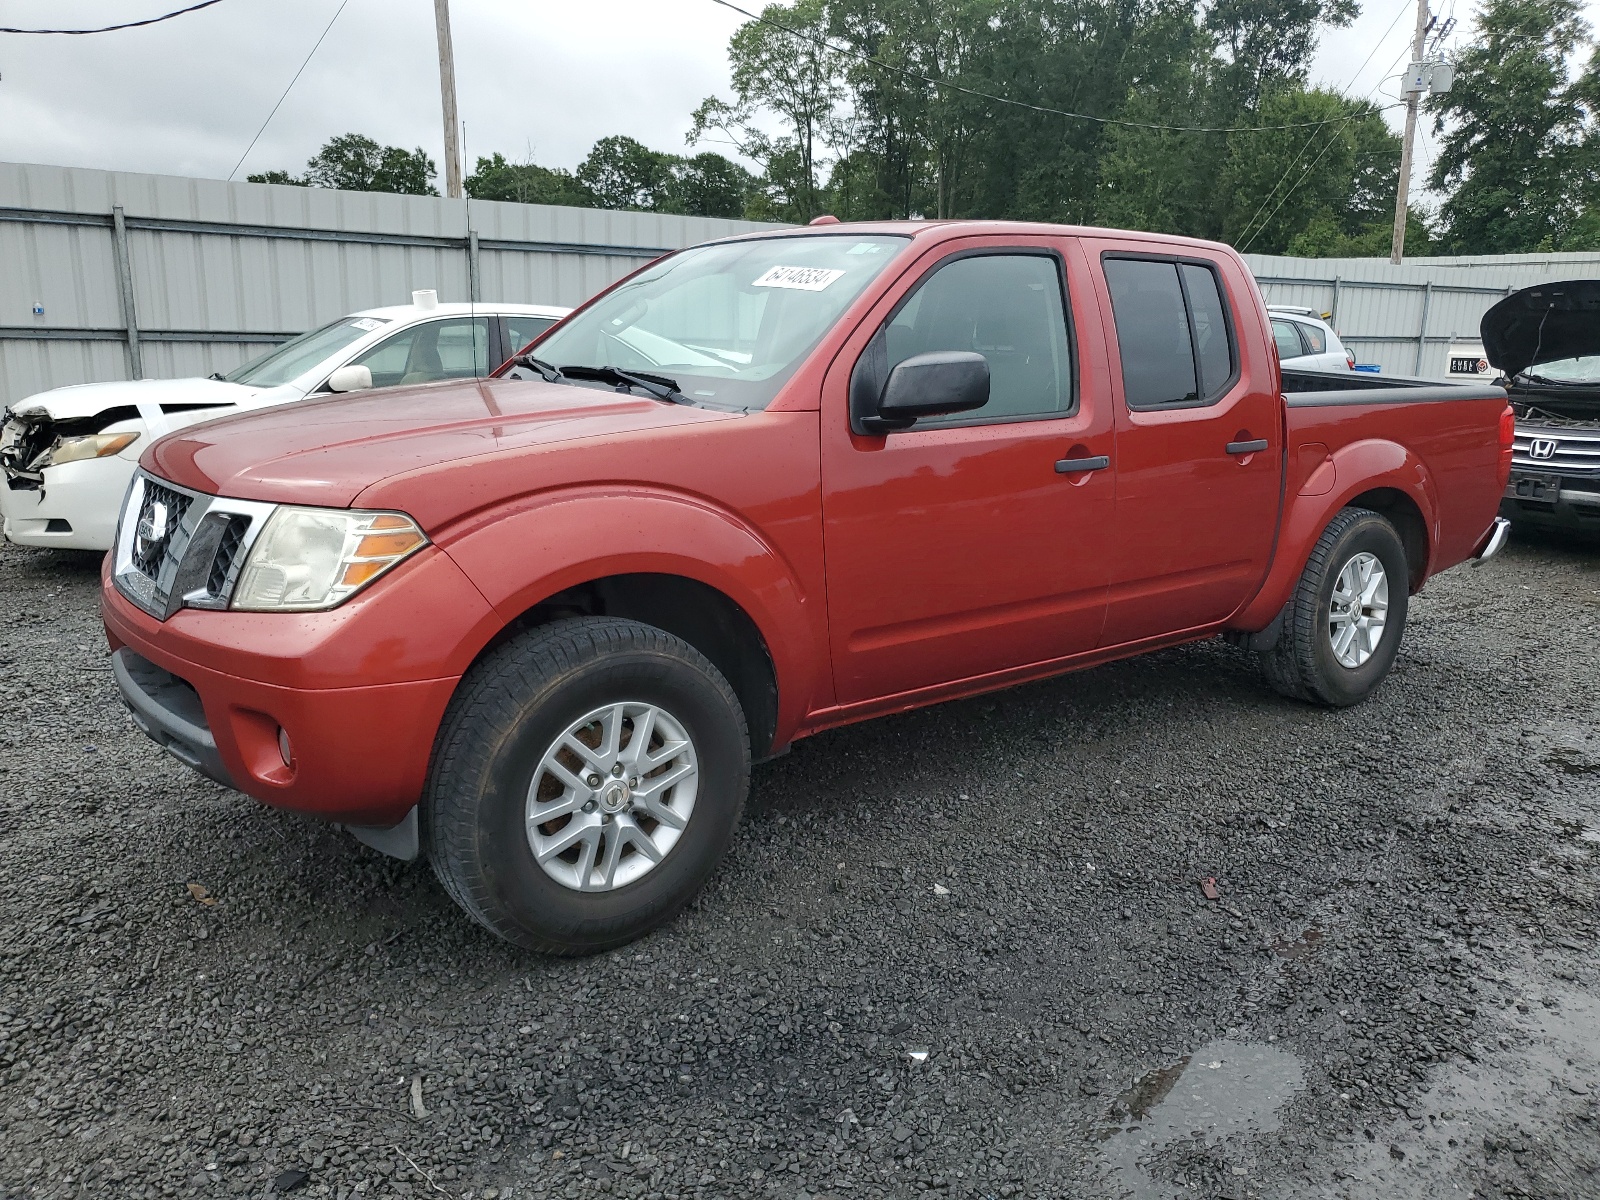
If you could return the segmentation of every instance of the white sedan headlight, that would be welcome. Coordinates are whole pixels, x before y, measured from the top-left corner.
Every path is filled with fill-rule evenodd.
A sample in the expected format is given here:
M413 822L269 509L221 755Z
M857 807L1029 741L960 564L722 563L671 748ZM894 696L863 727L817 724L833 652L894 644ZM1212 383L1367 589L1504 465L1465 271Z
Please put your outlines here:
M39 459L32 465L35 469L115 455L138 439L138 431L125 432L61 438Z
M281 506L274 511L250 551L229 607L247 611L319 610L333 608L429 542L412 518L400 513Z

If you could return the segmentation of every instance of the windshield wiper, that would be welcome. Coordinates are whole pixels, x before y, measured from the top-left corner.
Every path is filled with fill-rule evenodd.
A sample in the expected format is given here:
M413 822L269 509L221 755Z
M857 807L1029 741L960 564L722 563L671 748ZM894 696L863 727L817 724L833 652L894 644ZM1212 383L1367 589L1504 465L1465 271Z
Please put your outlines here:
M582 366L568 366L560 369L559 374L572 379L583 379L613 383L619 386L635 387L664 402L691 405L696 403L681 392L676 381L668 377L649 374L629 372L609 365L600 367Z
M512 361L514 365L529 367L539 373L545 381L553 383L562 381L564 377L561 369L532 355L517 355Z

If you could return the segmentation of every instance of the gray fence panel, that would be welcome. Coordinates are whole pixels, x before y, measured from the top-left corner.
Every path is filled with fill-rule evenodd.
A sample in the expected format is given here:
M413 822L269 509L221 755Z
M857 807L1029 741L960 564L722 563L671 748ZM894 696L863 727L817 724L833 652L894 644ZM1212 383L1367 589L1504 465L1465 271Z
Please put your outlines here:
M230 369L281 339L358 309L409 303L412 290L431 287L446 302L473 298L470 245L478 242L478 300L573 305L667 249L771 226L741 221L501 203L359 193L0 163L0 406L54 386L129 377L131 364L112 213L122 208L140 363L146 377L176 377Z
M1510 291L1557 280L1600 277L1600 253L1417 258L1397 266L1380 259L1306 259L1257 255L1246 255L1268 304L1304 305L1332 315L1331 322L1361 363L1376 363L1387 373L1441 376L1447 372L1448 345L1453 338L1476 339L1482 314Z

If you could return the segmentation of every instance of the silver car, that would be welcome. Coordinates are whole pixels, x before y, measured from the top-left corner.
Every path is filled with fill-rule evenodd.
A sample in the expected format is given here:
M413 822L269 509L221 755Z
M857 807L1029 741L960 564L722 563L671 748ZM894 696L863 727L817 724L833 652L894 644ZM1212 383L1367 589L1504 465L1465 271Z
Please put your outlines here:
M1331 371L1354 371L1355 357L1343 344L1334 330L1312 308L1283 305L1269 305L1268 310L1281 366L1304 370Z

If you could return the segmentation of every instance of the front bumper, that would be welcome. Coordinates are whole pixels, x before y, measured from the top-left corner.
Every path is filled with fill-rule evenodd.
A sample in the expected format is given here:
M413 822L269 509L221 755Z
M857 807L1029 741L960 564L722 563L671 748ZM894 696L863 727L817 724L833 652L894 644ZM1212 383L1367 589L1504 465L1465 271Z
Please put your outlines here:
M1500 507L1500 515L1514 523L1562 530L1600 533L1600 477L1580 477L1528 469L1514 464Z
M16 545L104 551L111 548L121 505L137 465L134 461L117 456L45 467L42 487L18 486L19 481L0 477L0 507L4 536Z
M274 806L356 826L389 827L406 820L422 795L435 736L463 668L493 620L492 611L444 554L434 551L404 564L369 592L325 613L254 614L186 609L161 622L122 597L103 568L101 604L119 690L141 728L179 760L215 780ZM280 733L291 751L285 758Z

